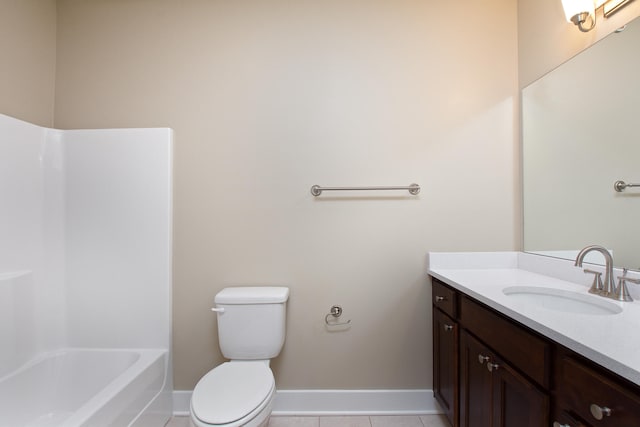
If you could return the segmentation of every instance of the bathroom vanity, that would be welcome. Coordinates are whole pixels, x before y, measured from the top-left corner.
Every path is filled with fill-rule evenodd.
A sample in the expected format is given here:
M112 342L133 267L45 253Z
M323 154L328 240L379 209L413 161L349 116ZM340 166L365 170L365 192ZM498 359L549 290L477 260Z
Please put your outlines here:
M434 394L453 426L596 427L638 427L640 421L640 302L620 303L587 293L589 277L567 261L514 252L475 254L430 254L430 272L432 283L433 323Z

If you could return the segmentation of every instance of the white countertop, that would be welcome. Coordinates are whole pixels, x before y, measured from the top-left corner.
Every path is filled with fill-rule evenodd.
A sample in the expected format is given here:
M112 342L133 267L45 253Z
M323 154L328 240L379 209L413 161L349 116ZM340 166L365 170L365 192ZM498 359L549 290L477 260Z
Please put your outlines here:
M429 273L442 281L553 340L590 359L640 386L640 286L629 283L630 291L635 300L631 302L620 302L587 293L593 276L584 274L582 268L574 267L572 261L563 260L518 252L501 252L497 253L429 253ZM581 293L588 297L614 304L622 308L622 312L615 314L597 315L562 311L546 308L538 304L524 303L503 293L503 288L512 286L544 287ZM602 267L589 265L588 268L603 271ZM615 278L622 274L617 269Z

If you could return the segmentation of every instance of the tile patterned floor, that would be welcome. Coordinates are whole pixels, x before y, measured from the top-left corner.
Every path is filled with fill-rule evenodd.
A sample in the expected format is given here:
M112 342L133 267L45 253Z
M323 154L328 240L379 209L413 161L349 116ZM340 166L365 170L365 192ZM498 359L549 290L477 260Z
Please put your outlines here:
M269 427L450 427L445 417L441 415L422 415L420 416L334 416L310 417L303 416L297 417L286 417L274 416L270 418ZM189 422L188 417L173 417L165 427L189 427Z

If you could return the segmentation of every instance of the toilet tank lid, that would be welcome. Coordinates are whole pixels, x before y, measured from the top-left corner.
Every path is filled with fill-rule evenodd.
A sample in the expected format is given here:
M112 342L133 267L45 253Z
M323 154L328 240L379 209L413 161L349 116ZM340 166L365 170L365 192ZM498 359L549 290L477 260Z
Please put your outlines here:
M215 303L220 304L264 304L283 303L288 300L289 292L289 288L285 287L231 287L222 289L215 297Z

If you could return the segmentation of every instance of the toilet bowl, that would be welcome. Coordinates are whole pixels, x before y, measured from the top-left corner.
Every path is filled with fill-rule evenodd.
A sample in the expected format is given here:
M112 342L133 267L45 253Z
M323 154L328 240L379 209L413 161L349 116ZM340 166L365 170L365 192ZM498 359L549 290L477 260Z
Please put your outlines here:
M218 315L218 339L223 356L231 360L216 367L203 376L193 390L190 406L190 426L195 427L263 427L267 425L272 409L276 390L274 377L269 365L271 359L279 354L284 342L285 334L286 304L289 294L288 287L237 287L224 289L215 296L216 307L212 309Z
M234 361L224 363L210 371L199 381L194 390L191 401L191 416L192 426L199 427L221 426L230 427L244 426L249 427L256 427L266 425L272 408L275 394L275 383L273 375L266 362L260 361Z

